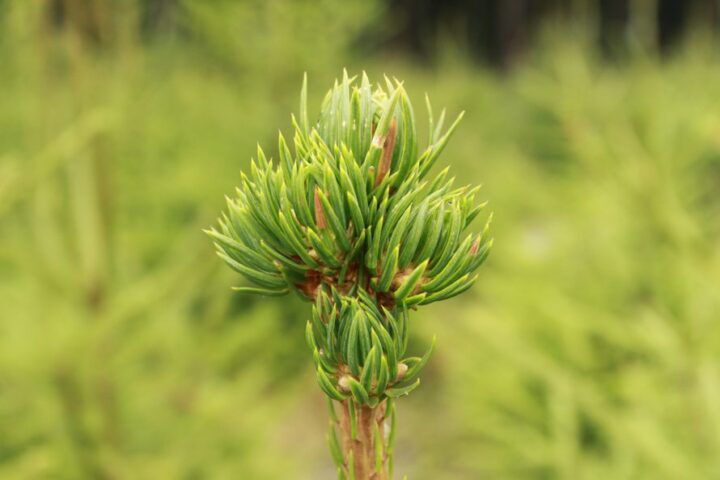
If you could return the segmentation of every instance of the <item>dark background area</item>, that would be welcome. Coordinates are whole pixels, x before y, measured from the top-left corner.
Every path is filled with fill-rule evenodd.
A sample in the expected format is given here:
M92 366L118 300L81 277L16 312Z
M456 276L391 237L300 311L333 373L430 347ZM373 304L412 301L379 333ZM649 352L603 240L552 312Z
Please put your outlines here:
M665 54L670 53L692 29L703 29L718 35L720 8L718 0L655 0L651 1L605 0L385 0L385 11L377 24L360 33L356 46L366 51L388 48L405 51L420 61L432 61L437 55L439 38L448 38L464 48L474 60L504 69L509 67L530 48L542 26L551 24L552 28L593 28L596 32L596 40L603 53L610 57L618 57L638 43ZM111 41L116 27L112 25L115 11L119 8L101 0L49 0L46 7L48 20L54 28L76 28L88 41L99 44ZM170 32L188 33L183 28L183 17L186 13L181 0L148 0L138 2L137 25L142 34L149 37Z

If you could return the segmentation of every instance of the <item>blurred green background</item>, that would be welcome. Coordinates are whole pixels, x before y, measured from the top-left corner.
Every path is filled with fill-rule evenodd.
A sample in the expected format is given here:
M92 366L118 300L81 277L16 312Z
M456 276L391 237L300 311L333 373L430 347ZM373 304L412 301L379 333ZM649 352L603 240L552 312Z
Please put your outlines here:
M437 332L439 345L417 392L400 402L396 471L414 479L720 479L720 65L708 15L688 13L684 36L657 26L655 2L598 2L629 7L614 16L589 1L571 1L537 14L483 13L463 2L413 2L370 0L225 1L156 0L1 0L0 5L0 479L334 479L324 439L327 423L324 399L315 382L302 332L310 307L293 297L281 300L240 296L229 290L244 281L221 264L201 229L213 223L259 142L274 155L279 127L287 135L304 71L309 73L310 105L316 105L344 66L378 81L384 73L406 81L424 135L423 93L453 116L464 109L467 116L443 156L461 183L482 183L494 214L495 248L475 287L464 296L415 312L411 350L420 352Z

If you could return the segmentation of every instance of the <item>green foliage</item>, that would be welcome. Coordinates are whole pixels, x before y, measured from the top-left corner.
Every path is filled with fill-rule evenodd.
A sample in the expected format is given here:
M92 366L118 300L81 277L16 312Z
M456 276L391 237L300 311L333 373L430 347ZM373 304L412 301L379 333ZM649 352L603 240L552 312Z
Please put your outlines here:
M395 468L414 479L703 480L718 477L720 442L720 322L720 249L720 65L708 45L698 43L661 63L644 57L609 66L596 61L577 36L566 35L532 52L515 74L498 77L465 63L455 49L444 49L437 67L416 66L394 56L358 60L334 47L350 43L340 36L351 19L357 29L371 20L328 0L307 25L290 10L295 2L264 2L273 29L250 30L256 23L242 1L194 23L191 31L164 43L126 44L120 55L67 55L67 38L39 30L42 2L4 2L0 34L2 100L0 110L0 479L62 478L335 478L326 458L325 395L311 385L318 373L307 362L305 305L293 297L265 300L226 289L239 276L219 263L200 228L211 223L259 138L280 161L276 133L267 126L282 125L296 102L296 82L310 58L312 78L332 79L340 65L367 68L373 79L388 71L403 79L411 99L432 91L434 102L469 113L445 149L462 183L486 182L484 193L500 213L492 234L500 240L477 287L450 302L432 304L410 313L412 326L403 357L412 368L436 332L440 346L422 372L422 393L403 399L395 448ZM199 47L193 35L200 29L225 38ZM418 137L431 139L436 126L418 121ZM379 384L389 380L390 365L382 355L380 373ZM101 269L81 268L92 257L106 259ZM323 90L308 88L308 103L318 104ZM224 42L238 30L251 42ZM101 184L102 202L85 200ZM103 204L99 218L81 212ZM232 59L237 69L228 69L218 58ZM325 18L344 18L339 26Z
M220 230L208 230L221 257L228 265L261 288L243 288L246 292L278 296L293 290L314 303L312 322L308 322L307 342L314 354L320 387L335 401L351 397L359 404L374 406L387 397L405 395L418 386L417 375L427 359L409 365L403 358L408 336L408 308L450 298L468 289L476 279L475 270L483 263L493 242L487 237L488 223L481 235L461 235L485 205L474 206L475 187L452 188L453 179L447 179L447 168L430 181L425 179L460 120L461 116L442 134L442 116L427 147L419 153L413 109L402 84L386 79L387 90L372 87L365 73L358 83L345 73L324 98L318 122L309 127L306 82L302 88L299 117L294 118L294 154L280 134L278 149L280 160L276 166L260 148L234 199L228 199L228 212L220 218ZM427 101L432 126L432 111Z

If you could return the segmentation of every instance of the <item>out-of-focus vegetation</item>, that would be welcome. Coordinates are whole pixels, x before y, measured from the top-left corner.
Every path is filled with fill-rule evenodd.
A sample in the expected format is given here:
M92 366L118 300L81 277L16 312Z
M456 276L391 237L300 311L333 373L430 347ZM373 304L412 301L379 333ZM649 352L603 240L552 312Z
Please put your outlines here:
M201 228L210 224L259 142L271 150L280 126L287 133L303 70L309 71L311 105L317 105L325 87L344 68L400 77L414 99L429 91L435 104L468 113L445 155L461 183L483 182L495 213L495 249L476 287L460 299L415 314L412 350L421 351L434 331L439 345L416 395L398 403L403 428L398 439L396 470L415 479L706 479L720 477L720 177L720 64L707 41L694 43L664 64L650 56L632 55L619 64L602 64L577 32L548 39L509 77L473 67L449 44L432 67L416 65L395 54L365 55L356 43L384 13L382 4L357 0L340 2L183 2L175 28L147 35L130 1L100 13L101 34L52 24L43 2L0 2L0 479L62 478L333 478L323 439L326 423L323 395L316 389L302 334L308 306L294 299L279 303L233 294L228 287L240 280L218 262ZM425 120L422 105L415 105L420 124Z

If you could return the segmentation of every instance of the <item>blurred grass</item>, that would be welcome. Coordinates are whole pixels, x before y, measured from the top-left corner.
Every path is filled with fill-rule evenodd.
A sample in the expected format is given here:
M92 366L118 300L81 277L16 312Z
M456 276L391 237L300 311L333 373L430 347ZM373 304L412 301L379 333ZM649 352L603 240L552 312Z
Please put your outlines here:
M401 402L397 470L413 478L704 479L720 477L720 291L720 65L705 41L696 44L665 64L641 55L614 66L599 62L580 38L560 35L545 42L512 77L501 77L469 65L450 44L438 65L423 68L395 55L365 57L352 40L383 13L375 3L285 3L185 2L184 32L146 41L122 34L107 52L86 46L76 36L46 30L37 2L6 4L0 36L0 296L0 478L333 478L324 446L325 405L312 377L301 331L308 307L295 299L280 302L231 294L229 286L241 281L218 262L200 228L211 224L258 142L273 152L278 126L287 133L303 70L309 70L311 104L316 104L341 67L401 77L416 103L417 120L424 125L423 92L452 114L465 108L467 116L445 155L460 183L483 182L495 213L495 249L477 287L461 298L416 313L414 346L418 351L436 331L440 346L419 391Z

